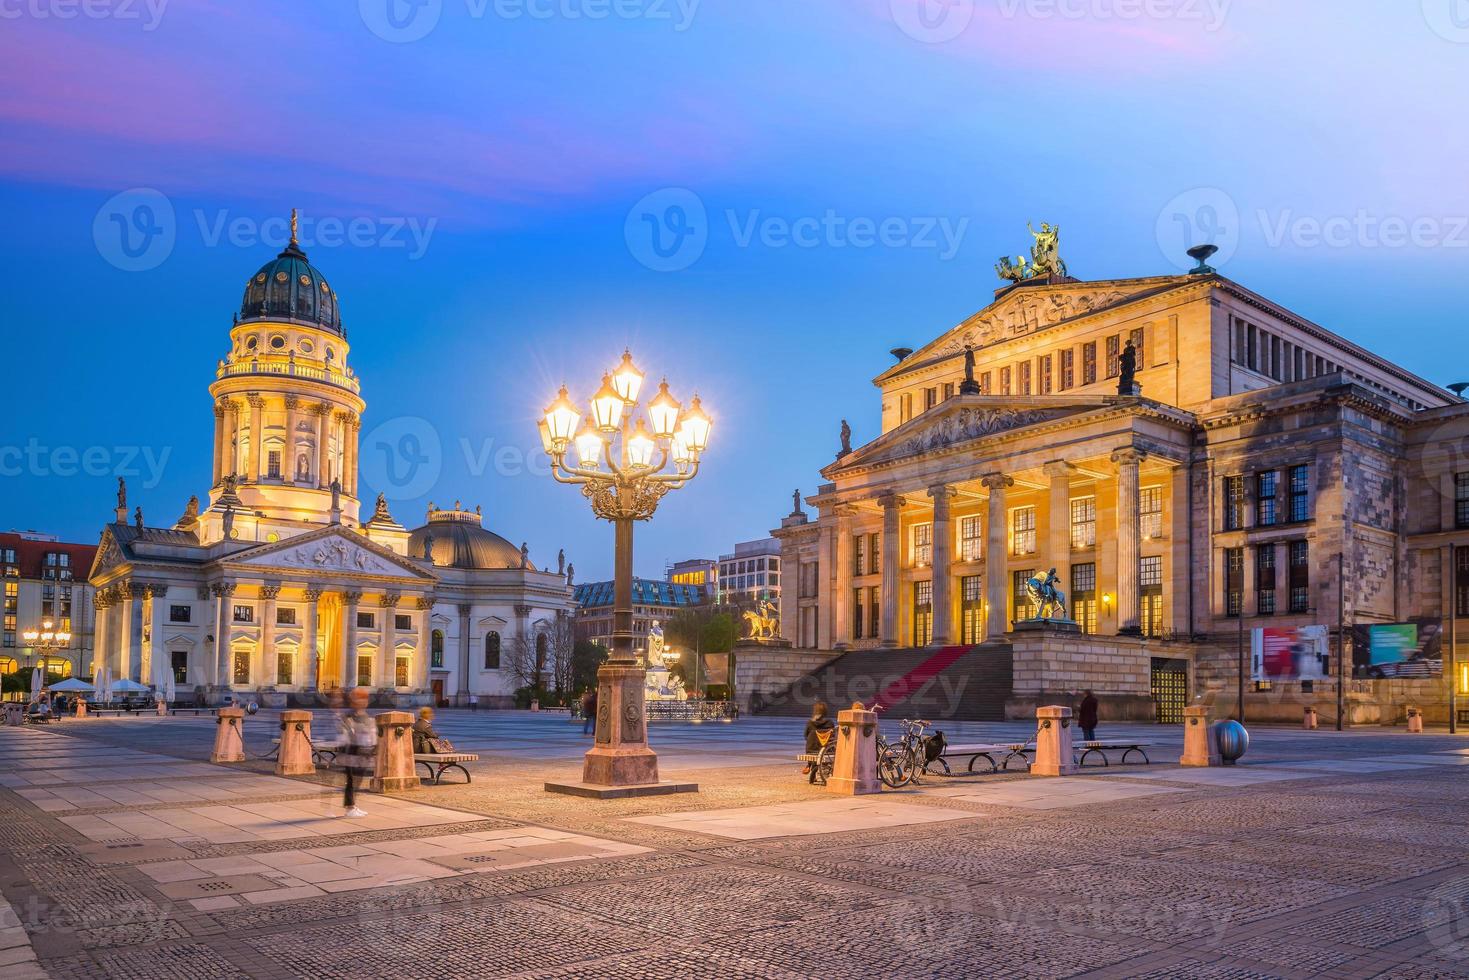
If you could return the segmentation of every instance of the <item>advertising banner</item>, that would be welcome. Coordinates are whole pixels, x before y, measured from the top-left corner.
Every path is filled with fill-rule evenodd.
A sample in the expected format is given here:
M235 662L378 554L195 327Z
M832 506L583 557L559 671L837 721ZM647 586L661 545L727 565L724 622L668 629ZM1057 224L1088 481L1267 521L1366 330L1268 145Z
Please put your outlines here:
M1432 618L1401 623L1360 625L1353 627L1353 676L1358 679L1441 678L1443 670L1441 643L1441 624Z
M1252 629L1251 645L1252 653L1252 679L1256 681L1274 681L1325 680L1330 678L1331 659L1327 627L1319 625L1300 627L1273 627Z

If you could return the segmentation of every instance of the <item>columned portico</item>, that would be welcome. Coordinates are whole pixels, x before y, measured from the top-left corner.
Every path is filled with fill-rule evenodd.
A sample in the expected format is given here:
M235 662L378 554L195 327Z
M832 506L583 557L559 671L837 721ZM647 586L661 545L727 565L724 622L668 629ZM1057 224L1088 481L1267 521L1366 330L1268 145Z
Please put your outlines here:
M1007 598L1008 557L1006 499L1006 490L1015 484L1013 478L998 472L983 476L980 482L989 492L987 510L987 535L985 565L986 639L1002 638L1008 628L1009 614Z
M900 512L905 502L900 494L888 493L879 498L878 502L883 510L882 528L880 645L884 648L897 648L900 628L899 609L901 538Z

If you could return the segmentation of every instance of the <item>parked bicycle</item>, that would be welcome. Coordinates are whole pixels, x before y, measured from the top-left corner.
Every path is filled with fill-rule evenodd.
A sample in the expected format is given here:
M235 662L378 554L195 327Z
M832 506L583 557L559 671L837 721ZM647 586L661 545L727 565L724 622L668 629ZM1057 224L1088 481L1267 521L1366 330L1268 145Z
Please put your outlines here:
M923 775L931 773L949 774L949 767L943 756L945 737L941 731L925 736L925 731L933 725L930 721L919 719L903 719L904 732L896 742L890 743L879 733L877 738L878 774L886 786L897 788L910 783L921 783Z

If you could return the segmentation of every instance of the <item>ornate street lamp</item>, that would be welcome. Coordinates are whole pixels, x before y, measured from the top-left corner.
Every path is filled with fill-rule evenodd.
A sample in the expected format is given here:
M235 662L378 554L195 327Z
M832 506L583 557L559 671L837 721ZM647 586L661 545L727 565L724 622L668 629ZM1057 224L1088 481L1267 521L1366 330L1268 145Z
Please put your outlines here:
M69 647L72 639L69 631L55 629L53 622L49 619L42 622L40 630L33 628L23 632L22 637L26 645L36 651L40 656L41 663L44 669L47 659L52 655Z
M597 517L613 523L615 531L614 609L611 658L598 671L598 710L595 745L585 756L583 782L599 786L632 786L658 783L656 754L648 747L644 708L644 667L634 649L632 597L634 522L650 520L664 494L683 486L698 473L700 456L707 447L711 422L695 395L686 409L671 395L665 380L640 415L638 401L644 378L628 351L615 369L603 376L600 388L589 398L589 413L583 414L562 386L539 424L543 446L552 463L552 475L558 482L580 486ZM570 451L575 452L575 465L567 459Z

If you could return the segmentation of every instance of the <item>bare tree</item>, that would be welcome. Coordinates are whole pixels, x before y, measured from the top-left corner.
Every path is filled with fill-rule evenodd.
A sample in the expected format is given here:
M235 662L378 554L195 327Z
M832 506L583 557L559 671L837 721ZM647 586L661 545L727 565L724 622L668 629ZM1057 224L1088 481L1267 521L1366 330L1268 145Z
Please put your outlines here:
M575 634L573 617L563 610L558 612L555 620L548 631L549 643L549 655L552 680L556 693L561 696L574 690L574 664Z

